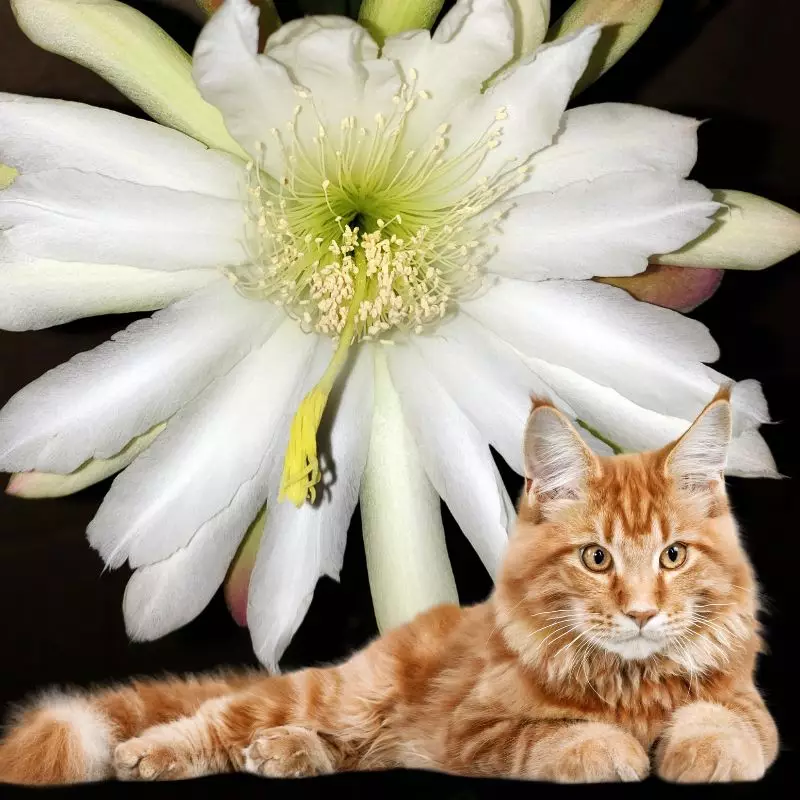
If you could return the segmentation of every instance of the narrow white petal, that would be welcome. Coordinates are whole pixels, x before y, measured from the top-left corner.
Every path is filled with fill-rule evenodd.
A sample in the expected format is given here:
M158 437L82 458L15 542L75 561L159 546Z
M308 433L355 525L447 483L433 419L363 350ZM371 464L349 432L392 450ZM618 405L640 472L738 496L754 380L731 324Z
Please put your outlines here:
M61 324L75 319L106 314L158 310L220 278L212 270L185 270L170 272L104 264L92 264L29 259L19 255L17 263L0 263L0 283L4 298L0 306L0 329L14 331L35 330Z
M508 0L514 13L514 24L516 36L515 56L521 57L535 51L543 42L547 33L550 20L550 0Z
M223 280L146 319L138 320L104 344L52 370L14 395L0 413L0 469L11 472L34 469L68 474L89 458L108 458L118 453L129 441L170 416L264 340L272 317L269 305L243 299Z
M263 507L271 490L275 493L281 473L282 455L286 446L291 416L301 396L319 379L331 356L331 345L327 340L317 340L316 348L306 375L292 401L287 404L287 413L277 427L275 444L266 451L255 474L239 488L229 504L199 529L188 544L165 560L142 566L137 569L126 590L124 608L127 630L133 639L152 640L188 623L204 609L221 583L243 537L251 524L264 525ZM341 563L341 557L336 561L336 548L343 548L346 523L342 535L327 536L325 540L332 550L322 555L325 567L332 575ZM293 529L280 526L277 535L282 536L293 533ZM303 565L292 562L281 567L299 567ZM274 514L278 508L277 504L269 513Z
M58 497L70 495L99 482L124 469L138 457L152 442L165 427L165 423L161 423L130 442L117 454L108 459L90 459L73 472L67 475L34 471L13 474L6 489L7 493L17 497L32 498Z
M482 297L462 303L462 310L502 337L525 355L564 366L596 382L613 388L633 401L646 407L692 419L712 397L717 388L703 362L718 358L718 348L705 326L678 313L635 300L624 290L590 281L545 281L534 283L500 278Z
M523 474L522 447L523 433L531 408L531 394L548 397L570 416L572 410L563 404L552 388L528 367L514 350L490 331L463 314L459 314L436 330L432 335L415 337L413 343L422 355L431 372L481 433L484 439L493 446L516 472Z
M298 509L289 502L276 502L277 480L273 488L264 531L250 582L247 616L255 653L266 667L275 671L279 660L303 619L312 599L317 580L324 574L338 581L344 553L348 528L356 506L369 443L370 425L364 423L373 402L373 358L368 349L361 347L350 372L339 379L343 381L340 393L333 397L320 432L320 442L326 442L322 453L324 486L318 487L320 498L314 505L306 503Z
M688 429L694 415L681 417L659 412L637 404L613 389L594 382L566 368L537 359L528 359L532 368L570 402L578 417L625 450L636 452L657 449L677 439ZM774 463L768 449L752 426L767 418L760 387L754 381L744 381L734 386L732 401L734 412L734 442L729 453L728 474L775 475ZM710 382L710 400L717 385Z
M88 530L89 541L111 567L117 567L127 559L134 568L163 559L188 543L199 528L231 503L238 490L255 476L264 460L279 461L282 454L277 449L279 434L301 398L301 385L318 339L303 333L294 321L286 319L281 312L273 308L275 333L170 420L165 432L132 466L116 479Z
M507 545L508 532L517 516L494 463L486 441L453 400L437 382L418 353L408 347L399 346L389 351L389 366L394 386L401 401L405 421L413 435L428 476L492 577L496 576Z
M538 152L531 163L531 176L518 192L552 191L574 182L592 180L610 173L630 172L650 169L686 177L694 165L697 155L697 131L700 121L649 107L618 103L604 103L569 109L563 116L561 128L552 145Z
M143 109L147 114L160 123L181 130L196 139L216 148L234 153L241 152L225 130L218 110L201 99L191 75L191 60L186 52L149 18L126 4L112 0L11 0L18 24L29 38L42 48L66 57L86 67L101 76Z
M276 176L283 174L283 156L270 130L283 128L292 118L298 98L286 69L274 59L258 54L258 9L246 0L229 0L216 11L199 36L194 52L193 75L203 97L221 111L228 130L250 155L259 159L269 172ZM264 150L259 149L259 143L266 146Z
M775 478L780 477L773 457L766 442L756 430L749 430L734 439L729 448L726 469L727 474L739 477L758 477Z
M718 211L713 224L705 234L677 252L668 254L653 260L666 264L682 266L754 270L763 269L779 262L800 250L800 214L782 205L750 193L733 190L714 190L714 198L724 206Z
M375 403L370 444L360 495L363 533L370 584L377 623L381 631L403 624L419 613L441 603L458 603L458 597L445 543L439 497L428 479L414 440L404 421L401 404L392 383L384 353L379 349L375 352Z
M136 569L127 584L123 600L123 612L128 636L135 641L153 641L189 623L204 610L221 584L252 517L247 515L245 504L233 503L202 526L188 544L164 560Z
M422 138L433 130L458 103L481 92L484 83L513 57L514 35L512 15L507 0L466 0L457 4L439 23L433 36L429 31L408 31L387 38L382 49L383 58L395 60L402 70L406 82L419 91L425 91L429 97L418 99L404 131L404 141L409 148L418 146Z
M550 144L557 132L573 87L586 66L590 54L599 36L599 28L593 27L545 46L516 64L484 93L467 100L454 109L449 118L447 155L454 154L472 147L490 129L501 129L493 138L498 146L486 146L484 157L473 177L473 182L523 164L532 155Z
M105 109L68 101L43 99L0 93L0 152L4 161L24 174L66 168L99 173L123 180L233 199L240 198L240 162L235 158L213 151L186 135L158 124Z
M576 280L601 275L631 275L645 270L650 255L669 251L694 238L707 229L718 206L711 198L711 192L701 185L668 173L651 171L608 174L594 179L570 184L553 192L534 192L517 197L508 213L498 224L499 232L488 240L495 250L486 267L489 271L527 280L562 278Z
M242 202L197 193L143 185L71 169L59 169L18 176L10 187L0 192L0 227L7 228L4 234L11 246L33 256L68 261L84 261L171 270L239 264L247 258L241 242L245 226Z

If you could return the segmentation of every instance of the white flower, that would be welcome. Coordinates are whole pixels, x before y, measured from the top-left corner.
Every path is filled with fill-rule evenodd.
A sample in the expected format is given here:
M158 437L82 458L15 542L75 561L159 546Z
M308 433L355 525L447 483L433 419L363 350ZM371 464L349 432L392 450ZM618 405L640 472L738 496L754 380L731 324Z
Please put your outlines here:
M250 587L249 625L260 660L274 666L305 613L319 575L338 575L347 530L363 481L368 552L386 554L412 523L428 529L430 563L414 561L416 571L432 570L441 587L421 603L455 596L440 538L437 491L492 574L499 565L514 512L489 450L490 445L521 474L521 440L531 392L549 395L564 412L626 449L656 448L679 434L725 379L707 366L718 351L705 326L673 312L636 301L620 289L583 280L595 275L631 275L645 269L649 255L670 252L701 235L718 207L704 187L685 179L696 158L696 122L656 110L614 103L564 110L599 34L593 27L534 52L501 72L513 55L514 31L506 0L461 0L432 35L421 30L388 38L381 52L363 28L341 17L310 18L284 25L257 54L257 11L245 0L229 0L203 30L194 55L195 82L249 158L208 148L176 130L78 104L5 95L0 98L0 153L20 174L0 195L0 323L9 330L35 329L92 314L163 308L22 389L0 413L0 469L70 474L90 459L120 473L89 529L89 540L111 568L128 562L136 571L126 591L125 612L130 635L144 640L162 635L196 617L217 590L248 527L266 503L266 522ZM728 466L731 474L774 475L770 453L756 429L768 416L759 385L747 380L735 387L736 435ZM321 475L323 488L314 504L302 503ZM586 438L600 452L608 446L587 430ZM315 458L320 415L321 470ZM276 502L281 491L302 506Z

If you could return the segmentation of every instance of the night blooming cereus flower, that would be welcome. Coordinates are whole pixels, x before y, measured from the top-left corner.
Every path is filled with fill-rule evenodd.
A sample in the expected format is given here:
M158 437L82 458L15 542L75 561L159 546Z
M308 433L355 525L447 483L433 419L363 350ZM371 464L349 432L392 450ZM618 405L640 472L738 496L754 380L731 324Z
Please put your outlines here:
M123 605L129 633L136 639L154 639L194 619L214 595L249 529L259 553L249 584L248 622L258 658L273 668L304 615L320 575L338 576L349 522L360 496L373 588L387 580L392 603L375 590L377 617L386 626L435 601L456 597L441 533L440 495L492 575L498 567L514 513L489 447L522 474L521 443L531 392L547 395L571 418L583 420L586 438L597 451L657 447L680 434L725 379L707 366L719 353L704 325L587 278L639 274L652 254L670 253L703 234L719 206L708 189L685 178L695 162L697 121L621 103L564 109L601 33L592 25L514 61L514 16L506 0L460 0L435 31L401 32L378 46L365 29L345 17L311 17L279 27L258 53L257 9L244 0L228 0L203 29L194 54L193 77L204 100L181 106L142 91L149 62L143 51L120 83L161 125L74 103L0 96L0 159L19 172L0 196L2 325L11 330L35 329L94 314L162 309L43 376L14 396L0 414L0 465L19 485L74 474L73 488L122 469L88 531L89 541L110 567L134 567ZM760 386L747 380L734 388L735 431L728 470L739 475L773 475L773 460L757 429L768 417ZM54 18L71 0L16 0L17 15L35 40ZM143 24L106 0L84 1L82 13L127 26ZM168 80L181 82L180 55ZM118 66L106 60L100 72L114 76Z

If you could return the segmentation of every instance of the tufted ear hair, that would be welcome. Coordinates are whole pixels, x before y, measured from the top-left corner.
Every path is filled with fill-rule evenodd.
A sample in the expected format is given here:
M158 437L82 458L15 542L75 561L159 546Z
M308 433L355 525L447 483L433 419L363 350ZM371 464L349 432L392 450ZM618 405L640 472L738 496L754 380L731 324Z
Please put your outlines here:
M580 496L588 478L599 469L598 460L567 417L555 408L549 401L533 397L533 407L527 423L524 438L524 461L526 473L526 487L529 500L534 503L548 503L553 501L574 499Z
M732 434L732 413L730 401L730 387L726 386L721 388L713 399L700 414L687 431L674 443L668 447L665 463L665 471L679 486L692 490L697 490L713 488L722 484L728 449Z

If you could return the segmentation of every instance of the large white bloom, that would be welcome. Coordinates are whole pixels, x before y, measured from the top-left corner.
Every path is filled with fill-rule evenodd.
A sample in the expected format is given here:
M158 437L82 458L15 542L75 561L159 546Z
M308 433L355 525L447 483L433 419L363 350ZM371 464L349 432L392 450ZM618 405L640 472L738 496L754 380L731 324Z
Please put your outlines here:
M366 464L367 522L380 518L381 479L393 508L431 516L430 484L441 496L491 573L498 567L514 512L490 454L490 445L517 471L522 472L520 444L531 392L549 395L564 412L625 449L658 447L681 432L725 378L706 366L718 351L705 326L673 312L636 301L621 290L583 279L641 272L652 254L671 252L703 233L717 207L707 189L686 179L696 157L696 121L647 108L609 103L564 111L599 34L591 28L538 50L505 70L515 43L512 16L505 0L461 0L436 29L392 36L380 50L364 29L344 18L309 18L283 26L257 53L257 11L245 0L229 0L203 30L194 55L194 78L248 158L209 148L174 129L73 103L0 95L0 159L21 173L0 196L0 323L9 330L35 329L98 313L162 309L22 389L0 413L0 469L68 474L92 458L123 468L89 529L89 540L112 568L127 562L136 569L125 596L126 621L133 637L154 639L194 618L214 595L250 523L266 503L265 531L250 585L249 623L258 657L273 666L302 619L319 575L337 575ZM768 416L759 385L746 380L734 388L735 438L729 465L731 474L772 475L775 466L757 428ZM397 504L392 472L392 403L411 438L400 458L416 494ZM301 503L321 476L316 503ZM608 446L587 430L586 438L601 452ZM282 491L302 506L277 502Z

